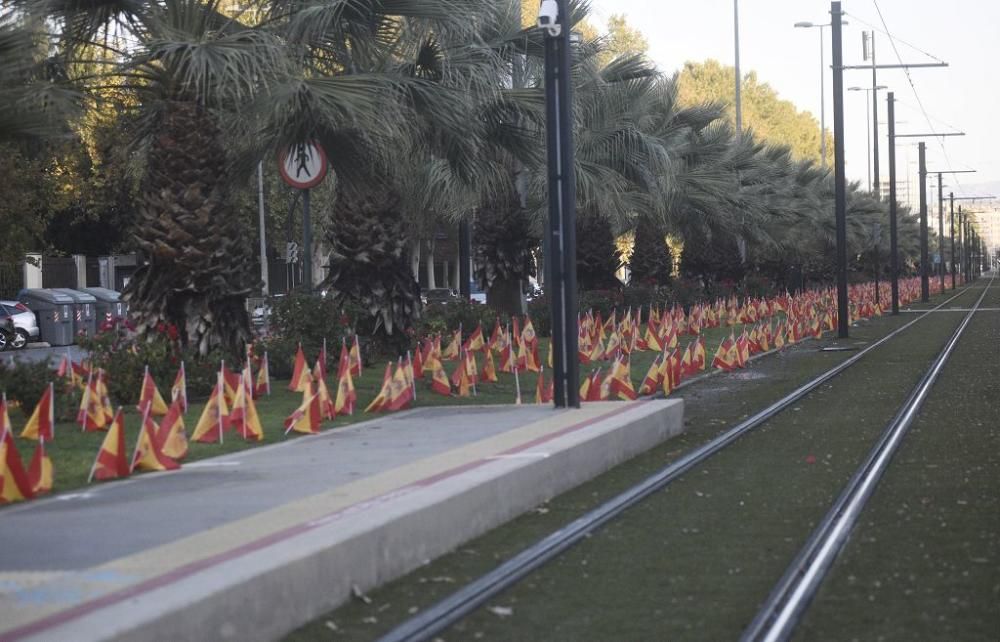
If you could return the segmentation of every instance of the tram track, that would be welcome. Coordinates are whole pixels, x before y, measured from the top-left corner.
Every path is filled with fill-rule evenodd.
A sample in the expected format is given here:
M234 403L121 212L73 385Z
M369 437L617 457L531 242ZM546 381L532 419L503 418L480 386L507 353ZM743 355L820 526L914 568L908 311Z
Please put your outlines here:
M584 515L548 535L499 566L411 618L385 635L381 640L427 640L457 622L501 592L515 584L586 537L596 529L610 522L627 509L639 503L735 442L747 433L766 423L845 371L872 352L905 332L933 312L939 311L956 299L969 294L966 288L934 307L927 310L880 339L860 350L856 354L797 388L790 393L699 447L693 449L662 469Z
M902 405L823 519L810 536L741 637L742 642L777 642L789 639L837 557L844 547L865 506L885 472L954 349L994 282L992 277L973 307L968 311L941 351Z

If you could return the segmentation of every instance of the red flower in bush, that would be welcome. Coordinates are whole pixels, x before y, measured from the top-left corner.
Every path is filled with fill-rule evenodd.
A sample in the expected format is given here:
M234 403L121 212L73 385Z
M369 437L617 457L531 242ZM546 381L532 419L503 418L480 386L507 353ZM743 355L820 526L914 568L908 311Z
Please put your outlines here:
M166 325L166 333L170 340L174 341L178 340L179 336L179 332L177 326L172 323Z
M350 321L346 313L342 313L340 317L340 324L345 327L350 325Z
M130 319L126 319L124 322L125 327L130 331L134 331L135 330L135 326L134 322Z

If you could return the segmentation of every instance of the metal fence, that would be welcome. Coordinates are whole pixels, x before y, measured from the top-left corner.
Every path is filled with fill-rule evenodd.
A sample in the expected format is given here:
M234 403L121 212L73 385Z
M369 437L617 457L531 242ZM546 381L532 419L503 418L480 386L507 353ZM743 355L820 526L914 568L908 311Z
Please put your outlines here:
M8 263L4 262L0 264L0 299L9 300L15 299L18 293L23 287L23 266L19 263Z
M77 288L77 269L75 260L71 257L54 257L42 256L42 288Z

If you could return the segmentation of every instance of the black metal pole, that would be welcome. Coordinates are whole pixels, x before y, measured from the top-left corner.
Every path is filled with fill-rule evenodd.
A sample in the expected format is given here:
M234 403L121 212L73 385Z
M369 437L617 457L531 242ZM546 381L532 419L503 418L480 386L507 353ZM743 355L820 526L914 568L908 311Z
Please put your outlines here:
M895 122L894 117L894 92L888 92L887 99L889 158L889 201L890 223L890 260L891 302L891 315L899 315L899 300L898 279L899 275L898 262L897 215Z
M553 346L554 403L558 407L565 407L565 394L564 375L565 371L564 354L561 348L564 344L564 316L563 277L562 270L564 263L561 255L562 243L559 236L562 224L561 191L562 170L561 147L559 138L561 133L558 82L561 74L558 68L560 59L558 50L561 42L557 37L545 36L545 62L546 130L549 180L548 185L549 224L546 245L545 267L547 279L546 288L550 301L551 327L551 339Z
M965 234L963 210L962 206L960 204L958 214L959 251L959 269L964 284L966 281L965 265L966 247L966 238Z
M562 406L580 408L579 377L576 254L576 223L575 200L576 192L573 131L572 58L571 24L569 19L568 0L558 0L560 20L562 25L560 49L559 103L560 115L559 123L562 166L561 196L562 212L561 219L562 227L560 237L563 246L561 252L563 280L562 294L563 298L563 344L564 388L565 400Z
M874 271L875 293L875 304L880 305L879 278L879 242L877 238L874 245Z
M559 33L545 37L545 70L549 180L549 229L547 265L550 282L547 287L551 298L553 357L554 403L556 407L579 407L579 382L575 229L575 186L572 126L572 59L571 28L567 0L557 0Z
M952 290L956 290L956 268L955 263L956 259L955 252L955 222L954 199L954 193L950 192L949 196L950 202L950 262L951 282Z
M926 191L926 173L925 142L920 142L918 146L919 160L919 180L920 238L921 264L920 270L921 286L921 302L929 302L929 271L928 267L929 259L928 221Z
M463 300L467 302L471 299L471 223L467 220L462 220L459 225L459 270L460 292Z
M881 200L879 164L879 128L877 104L877 77L875 47L875 34L873 30L870 35L871 54L872 62L872 103L873 135L873 166L874 193L876 200Z
M303 288L306 293L311 293L313 284L312 271L312 252L311 243L312 239L310 205L310 189L302 189L303 204Z
M844 124L841 4L838 0L831 3L831 26L833 81L832 85L834 104L834 145L835 167L835 203L837 255L838 338L845 338L849 337L849 309L847 275L846 191Z
M942 173L938 172L938 179L939 213L938 227L939 237L939 260L938 269L940 281L941 292L945 291L945 270L944 255L945 241L943 223L943 192Z

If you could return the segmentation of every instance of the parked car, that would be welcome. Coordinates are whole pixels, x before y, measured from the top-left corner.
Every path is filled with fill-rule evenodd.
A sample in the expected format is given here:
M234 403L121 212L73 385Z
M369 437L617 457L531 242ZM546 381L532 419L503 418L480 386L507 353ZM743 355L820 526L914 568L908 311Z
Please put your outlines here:
M17 301L0 301L0 313L10 318L14 329L14 335L11 341L11 348L20 349L26 346L30 341L39 339L39 327L35 313L24 304Z
M479 287L477 283L473 281L470 287L470 301L476 303L483 304L485 305L487 301L487 294Z
M15 336L14 326L11 317L4 311L0 309L0 352L7 350L11 345Z
M457 293L453 290L448 288L436 288L425 290L421 296L422 301L425 305L430 304L444 304L453 303L459 300Z

